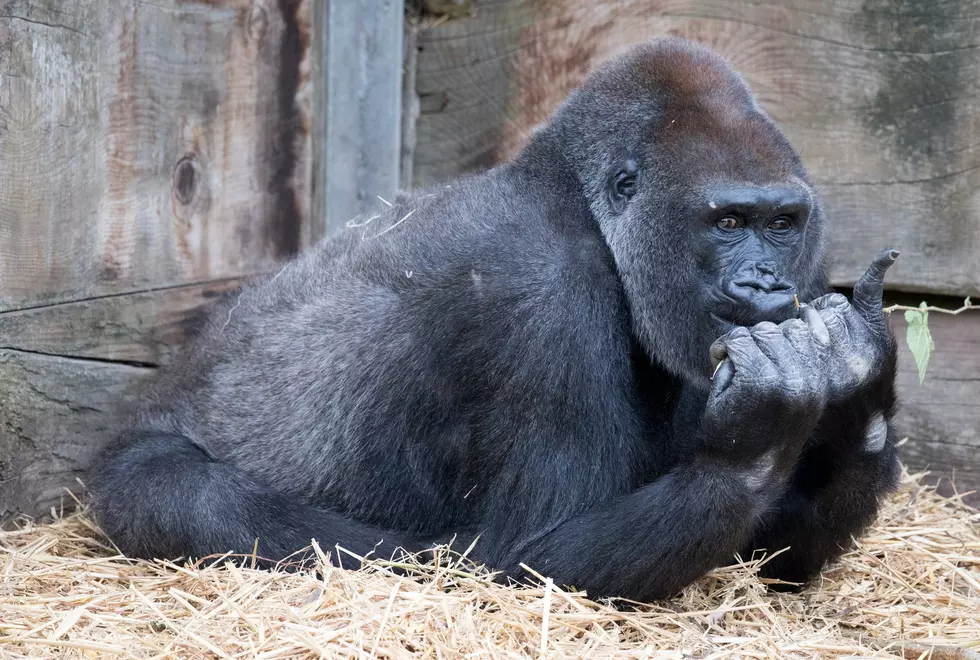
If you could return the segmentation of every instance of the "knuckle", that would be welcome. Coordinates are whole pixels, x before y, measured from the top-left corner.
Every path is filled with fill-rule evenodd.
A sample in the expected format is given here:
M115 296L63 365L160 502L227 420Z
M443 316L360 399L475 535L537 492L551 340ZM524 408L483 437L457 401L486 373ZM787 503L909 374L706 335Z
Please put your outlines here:
M819 310L819 314L826 324L844 319L845 311L842 307L830 307Z
M743 385L745 389L757 393L764 394L774 389L778 382L772 375L761 372L746 374L743 380Z
M783 322L780 326L784 333L789 332L807 332L808 327L805 321L799 318L793 318Z
M751 336L747 328L740 326L728 332L723 338L726 344L731 344L745 341L750 339Z
M805 399L811 388L809 387L806 379L797 374L788 375L781 385L782 389L787 396L794 399Z

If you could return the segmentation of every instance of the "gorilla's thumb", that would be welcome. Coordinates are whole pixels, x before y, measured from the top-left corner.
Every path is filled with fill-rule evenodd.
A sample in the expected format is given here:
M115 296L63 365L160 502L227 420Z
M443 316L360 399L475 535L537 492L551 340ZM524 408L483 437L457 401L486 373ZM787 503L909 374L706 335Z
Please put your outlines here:
M857 282L854 287L852 304L858 312L868 320L873 320L881 317L881 310L883 303L883 291L885 274L890 266L895 262L900 254L898 250L889 248L882 251L876 256L868 270Z

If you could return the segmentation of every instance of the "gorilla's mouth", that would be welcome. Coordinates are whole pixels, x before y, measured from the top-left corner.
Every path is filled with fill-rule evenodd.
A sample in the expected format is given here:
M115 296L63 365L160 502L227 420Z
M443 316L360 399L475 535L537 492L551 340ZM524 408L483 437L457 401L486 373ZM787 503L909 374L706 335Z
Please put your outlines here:
M722 313L710 312L709 316L727 332L735 327L750 327L766 321L778 324L797 316L795 301L791 293L788 303L775 306L768 306L761 308L734 308Z
M728 325L750 327L765 321L780 323L796 316L797 312L796 302L797 288L793 285L788 283L766 290L737 283L723 289L723 295L711 314L714 319Z

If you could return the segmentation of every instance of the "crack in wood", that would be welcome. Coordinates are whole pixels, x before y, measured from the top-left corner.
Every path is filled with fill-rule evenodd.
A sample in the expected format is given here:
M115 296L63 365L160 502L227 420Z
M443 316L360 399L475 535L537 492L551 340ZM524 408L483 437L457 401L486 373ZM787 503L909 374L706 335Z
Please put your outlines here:
M70 299L22 307L18 307L0 310L0 317L23 312L32 312L45 309L90 302L143 294L170 291L210 285L218 285L238 281L244 282L254 277L268 274L272 270L263 270L231 277L217 278L212 278L191 282L150 287L79 298Z
M144 369L157 369L160 365L156 363L131 360L127 360L62 354L33 350L4 345L0 347L0 351L7 351L25 354L35 355L59 359L72 360L83 362L100 364L125 366Z
M3 15L0 15L0 19L18 20L29 24L42 26L54 29L61 29L90 38L90 35L75 28L60 24L46 22L15 15L7 14Z

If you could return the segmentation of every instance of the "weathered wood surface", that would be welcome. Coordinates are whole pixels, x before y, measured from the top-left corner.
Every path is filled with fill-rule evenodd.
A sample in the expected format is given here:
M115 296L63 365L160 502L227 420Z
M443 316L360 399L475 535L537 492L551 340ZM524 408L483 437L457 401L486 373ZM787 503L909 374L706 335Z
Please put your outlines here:
M296 103L309 27L296 0L161 0L152 3L133 0L0 0L0 311L236 276L272 266L277 260L296 252L306 240L300 200L306 196L307 122Z
M316 126L312 146L317 155L313 180L317 182L314 211L319 231L328 233L375 212L380 205L378 197L391 198L400 186L402 115L404 2L400 0L323 0L314 7L314 46L316 65Z
M820 190L833 223L834 284L849 286L862 273L873 254L887 243L903 249L903 258L889 273L888 286L905 291L967 295L980 295L980 74L980 0L939 0L915 3L905 0L786 0L777 2L714 0L622 0L614 3L585 0L476 0L472 17L424 27L418 35L417 84L421 108L415 149L414 182L427 184L498 162L520 145L532 129L597 64L633 43L658 35L677 34L701 41L725 54L744 75L762 103L798 147Z
M241 283L240 279L92 299L0 314L0 512L0 524L14 513L42 513L66 496L65 487L82 494L76 479L81 477L96 453L112 436L133 405L143 384L152 378L155 366L169 362L178 346L194 331L202 314L221 296L233 291Z
M961 492L968 490L979 491L970 500L980 505L980 385L980 311L953 316L937 313L929 314L929 325L935 344L935 350L930 359L924 381L920 384L914 359L905 341L906 324L902 313L893 313L889 321L900 342L898 382L901 408L898 430L910 439L901 448L903 458L911 469L929 469L931 473L953 479Z
M0 0L0 522L17 513L40 513L61 499L118 425L156 365L165 364L215 298L234 289L242 277L268 269L310 243L315 233L310 223L311 116L309 44L311 6L303 0Z
M65 489L81 494L79 483L96 452L117 431L126 411L131 409L142 386L154 373L153 369L116 363L80 360L0 349L0 457L0 525L19 513L41 515L63 503L70 509L75 504Z
M219 282L113 296L0 314L0 515L0 522L17 513L40 514L66 497L65 487L80 495L79 479L97 452L109 440L132 407L143 384L153 377L154 367L169 362L178 346L194 331L201 316L219 297L235 290L241 280Z
M195 329L201 310L211 305L216 298L237 288L244 280L232 279L220 281L90 299L0 314L0 349L13 349L56 356L153 366L167 363L186 336Z

